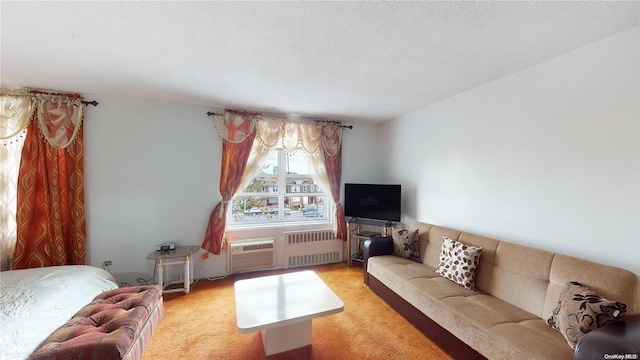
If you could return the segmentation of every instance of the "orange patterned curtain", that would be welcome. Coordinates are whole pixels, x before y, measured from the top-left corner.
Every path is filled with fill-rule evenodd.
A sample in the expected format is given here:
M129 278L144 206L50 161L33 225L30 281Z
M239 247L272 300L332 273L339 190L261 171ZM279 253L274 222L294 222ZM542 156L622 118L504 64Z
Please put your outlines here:
M54 94L32 91L32 95L36 100L36 110L28 126L23 148L18 180L17 211L17 238L14 254L13 269L73 264L84 264L86 235L84 211L83 152L83 136L82 131L83 109L82 98L76 94Z
M235 194L239 189L256 135L254 117L259 114L227 110L224 119L217 128L223 140L220 186L220 191L222 198L211 213L203 242L201 246L204 249L217 255L221 253L226 224L226 209Z

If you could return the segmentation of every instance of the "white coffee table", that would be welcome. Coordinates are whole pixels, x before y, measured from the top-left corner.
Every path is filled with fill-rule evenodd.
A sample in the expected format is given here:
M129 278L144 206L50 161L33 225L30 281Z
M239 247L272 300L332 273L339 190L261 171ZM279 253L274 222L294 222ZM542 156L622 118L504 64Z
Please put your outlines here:
M312 326L312 319L323 316L343 312L344 304L330 288L312 271L302 271L291 273L235 281L235 293L237 324L238 331L243 334L260 331L266 355L270 355L302 347L311 344Z

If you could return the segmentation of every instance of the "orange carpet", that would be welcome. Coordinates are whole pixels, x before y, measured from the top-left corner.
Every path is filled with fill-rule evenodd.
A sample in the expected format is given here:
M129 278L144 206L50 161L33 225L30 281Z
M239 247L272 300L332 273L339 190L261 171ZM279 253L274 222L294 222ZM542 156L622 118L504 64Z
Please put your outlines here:
M200 280L192 286L190 294L174 293L164 295L164 317L144 355L144 360L163 359L332 359L451 359L444 352L364 285L361 265L348 266L344 263L279 271L259 272L233 275L221 280ZM319 318L313 320L312 345L272 356L265 356L260 333L239 334L236 328L235 305L233 284L237 280L247 278L301 270L314 270L345 304L343 312Z

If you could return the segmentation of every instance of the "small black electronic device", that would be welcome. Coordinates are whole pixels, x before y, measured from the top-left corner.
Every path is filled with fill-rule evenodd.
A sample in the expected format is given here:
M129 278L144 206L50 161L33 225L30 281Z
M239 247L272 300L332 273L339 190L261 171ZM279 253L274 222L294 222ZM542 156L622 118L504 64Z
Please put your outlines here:
M167 243L163 243L156 246L156 251L168 251L175 250L176 245L175 243L165 242Z

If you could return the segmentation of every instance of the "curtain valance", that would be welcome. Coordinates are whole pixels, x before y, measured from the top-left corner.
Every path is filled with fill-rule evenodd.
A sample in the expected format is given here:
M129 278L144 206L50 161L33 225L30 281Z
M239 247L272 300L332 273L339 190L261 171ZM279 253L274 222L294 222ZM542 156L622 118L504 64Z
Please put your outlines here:
M226 110L224 115L218 115L214 117L214 123L218 133L222 139L235 143L243 142L255 128L256 134L256 140L263 146L269 148L279 148L287 150L302 150L310 154L317 153L323 149L328 156L336 156L341 149L342 135L342 128L340 123L331 121L315 121L292 119L279 116L256 113L239 112L232 110Z
M47 93L35 90L2 88L0 99L0 140L7 142L24 131L32 120L38 121L38 128L40 132L50 145L56 148L65 148L74 142L81 126L84 115L84 108L81 95L75 94L69 94Z

